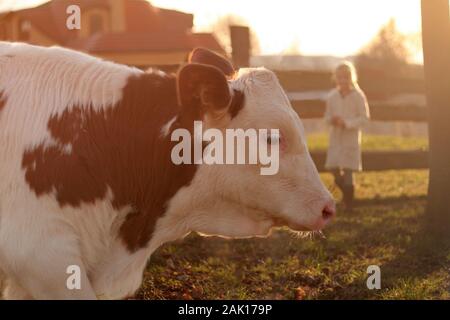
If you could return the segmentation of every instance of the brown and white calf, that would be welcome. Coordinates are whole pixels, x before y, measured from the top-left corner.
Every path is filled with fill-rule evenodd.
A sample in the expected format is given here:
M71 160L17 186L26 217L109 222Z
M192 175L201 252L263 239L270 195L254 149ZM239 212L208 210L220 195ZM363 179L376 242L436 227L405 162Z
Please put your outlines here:
M274 73L263 68L234 70L226 59L204 50L194 50L189 62L174 75L154 70L146 72L100 60L91 56L60 48L46 48L0 42L0 268L8 277L4 297L14 299L123 298L134 294L140 286L145 265L150 256L161 244L183 237L192 231L207 235L234 237L265 236L273 227L286 225L295 230L317 230L323 227L335 213L333 199L321 182L307 149L301 121L293 110ZM207 128L280 129L280 140L265 143L282 143L278 174L260 175L260 164L238 165L175 165L171 159L172 142L171 133L176 129L184 128L192 132L194 120L202 120ZM67 288L68 267L76 265L81 269L81 289Z

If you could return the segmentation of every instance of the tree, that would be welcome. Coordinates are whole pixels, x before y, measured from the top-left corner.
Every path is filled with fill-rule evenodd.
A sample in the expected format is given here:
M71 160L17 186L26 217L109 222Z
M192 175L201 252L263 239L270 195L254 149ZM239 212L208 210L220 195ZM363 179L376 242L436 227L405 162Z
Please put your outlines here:
M412 54L408 47L408 37L397 30L395 19L391 19L387 24L383 26L373 40L368 45L363 48L357 56L355 61L358 68L364 68L368 66L375 66L384 70L397 73L401 72L404 68L411 61Z
M450 137L450 89L450 33L449 0L421 0L422 12L422 30L427 102L429 113L429 129L430 169L427 211L427 217L432 228L433 234L439 235L439 240L450 240L450 147L449 143Z
M229 54L232 50L231 46L230 33L230 26L235 25L248 26L248 22L243 18L239 16L231 14L229 14L221 17L208 28L209 30L215 34L219 41L224 47ZM255 32L250 28L250 35L251 51L252 55L260 54L260 49L259 40Z

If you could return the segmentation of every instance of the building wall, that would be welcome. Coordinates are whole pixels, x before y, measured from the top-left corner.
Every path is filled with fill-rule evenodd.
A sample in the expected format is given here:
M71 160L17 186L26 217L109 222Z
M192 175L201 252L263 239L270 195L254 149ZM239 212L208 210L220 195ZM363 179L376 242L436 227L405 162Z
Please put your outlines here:
M14 14L15 15L12 15L10 19L11 33L11 40L16 41L18 41L19 37L19 19L18 15Z
M50 46L58 44L58 43L36 28L31 24L30 24L28 31L28 36L25 40L20 38L20 28L21 20L19 15L15 14L12 14L0 21L0 27L5 30L5 34L0 36L0 40L17 41L25 41L34 44L45 46Z
M6 17L1 20L0 21L0 40L11 40L12 38L12 27L10 21L11 19L8 17Z
M37 29L32 27L30 31L30 36L29 41L30 43L45 46L49 46L58 45L58 43L54 40L50 38L46 35Z

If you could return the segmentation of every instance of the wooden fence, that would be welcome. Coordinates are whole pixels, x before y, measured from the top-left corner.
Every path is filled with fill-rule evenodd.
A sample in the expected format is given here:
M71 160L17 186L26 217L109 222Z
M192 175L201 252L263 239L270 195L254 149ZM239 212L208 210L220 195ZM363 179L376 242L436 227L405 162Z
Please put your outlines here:
M370 107L371 119L377 121L390 121L394 122L398 121L419 122L427 122L427 108L411 105L397 105L395 106L383 103L369 103ZM322 118L325 111L325 105L324 101L318 100L290 100L293 107L302 119Z
M370 100L375 99L379 100L396 94L409 93L424 94L425 90L425 82L422 72L416 71L407 77L405 76L394 76L384 72L372 70L359 70L359 84L362 88ZM333 88L332 73L319 71L275 71L280 82L285 90L289 92L297 92L319 90L327 90Z
M427 122L427 108L410 105L397 105L395 106L383 103L370 103L370 97L375 98L406 92L420 94L424 93L424 83L423 78L412 78L406 79L391 77L374 77L371 81L367 78L364 82L360 82L362 89L368 94L371 115L371 119L377 121L392 121ZM393 150L391 151L363 151L362 158L364 171L394 170L403 169L421 169L428 168L428 150ZM324 72L284 71L276 72L281 84L287 92L296 92L322 90L330 90L333 86L330 73ZM322 118L325 111L325 105L324 101L318 100L291 100L291 104L302 119L307 119ZM311 155L319 171L325 171L324 165L326 156L326 151L313 151Z

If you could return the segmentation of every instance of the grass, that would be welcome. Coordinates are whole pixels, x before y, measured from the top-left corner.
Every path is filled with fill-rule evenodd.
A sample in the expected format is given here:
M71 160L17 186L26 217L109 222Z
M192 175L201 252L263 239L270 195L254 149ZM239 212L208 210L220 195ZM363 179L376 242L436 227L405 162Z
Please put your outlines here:
M356 207L351 213L339 208L336 222L324 232L324 236L317 235L304 239L298 238L287 230L277 230L268 239L227 240L216 238L203 238L193 233L183 241L165 245L155 252L146 270L143 285L136 298L143 299L369 299L450 299L450 246L439 243L423 227L427 221L425 212L428 175L428 170L405 170L401 171L365 172L356 173ZM362 136L362 150L394 150L427 149L427 140L422 138L404 138L385 136ZM381 290L369 290L366 285L368 265L379 265L381 269ZM323 150L327 148L328 138L326 134L316 134L308 136L309 150ZM320 177L338 200L343 196L334 185L330 174L324 173Z
M385 151L392 150L424 150L428 149L428 139L421 137L403 137L379 135L363 135L361 143L362 149L366 151L381 150ZM328 135L324 133L320 133L316 134L312 134L308 135L307 140L308 146L310 150L326 150L328 146Z
M286 230L278 230L266 239L230 240L215 238L203 238L195 234L190 235L183 241L164 245L152 257L145 274L145 280L137 298L146 299L450 299L450 247L435 244L429 234L423 232L421 227L426 223L425 211L428 170L407 170L376 173L357 173L356 178L357 188L356 193L357 203L353 212L346 212L340 209L335 223L324 231L324 238L318 235L302 240ZM366 285L368 265L380 265L382 290L369 290ZM321 177L337 198L342 197L332 184L332 177L325 173Z

